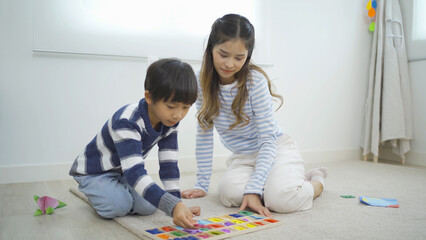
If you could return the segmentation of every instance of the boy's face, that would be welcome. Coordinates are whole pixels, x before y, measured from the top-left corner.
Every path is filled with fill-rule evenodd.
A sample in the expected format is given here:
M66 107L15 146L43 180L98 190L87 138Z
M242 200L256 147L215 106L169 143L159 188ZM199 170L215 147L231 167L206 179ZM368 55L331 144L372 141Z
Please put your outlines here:
M174 102L161 100L154 103L151 98L150 94L147 90L145 93L145 99L148 104L148 112L151 123L154 129L156 128L160 122L164 125L170 127L181 121L186 115L192 105L179 102Z

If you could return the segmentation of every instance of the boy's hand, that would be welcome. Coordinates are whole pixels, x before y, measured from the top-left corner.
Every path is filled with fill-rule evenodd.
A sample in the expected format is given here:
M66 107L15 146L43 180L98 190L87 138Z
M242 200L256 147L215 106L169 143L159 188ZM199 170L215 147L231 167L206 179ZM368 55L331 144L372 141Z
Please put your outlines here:
M190 190L185 190L181 192L182 197L188 199L203 197L207 195L207 193L200 189L188 189Z
M260 196L257 194L245 194L241 205L239 211L241 211L248 207L257 212L261 215L269 217L272 217L272 215L269 210L269 209L263 206L261 202Z
M200 212L200 208L197 209L197 207L189 209L181 202L179 202L175 207L173 210L173 223L179 226L188 229L190 229L197 228L193 225L197 223L197 221L193 219L193 215Z

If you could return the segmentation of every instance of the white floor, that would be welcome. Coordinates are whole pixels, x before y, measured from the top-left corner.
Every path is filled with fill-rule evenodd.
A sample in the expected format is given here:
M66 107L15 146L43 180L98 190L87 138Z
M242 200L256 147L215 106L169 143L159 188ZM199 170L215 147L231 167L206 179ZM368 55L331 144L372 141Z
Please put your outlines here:
M274 217L283 222L282 226L237 237L234 239L426 239L426 206L423 201L426 197L426 167L402 166L396 164L364 162L359 160L321 163L329 169L329 176L326 183L326 192L315 200L313 210L288 214L274 214ZM0 184L0 239L136 239L140 239L125 229L114 221L99 218L88 204L69 192L69 187L78 186L75 182L71 180L32 183ZM186 205L200 205L202 209L202 217L209 217L230 212L237 210L223 208L217 198L217 189L216 182L224 172L215 172L212 178L212 186L209 195L205 198L193 200L183 200ZM34 217L33 214L38 207L33 199L33 195L47 195L59 199L69 205L56 210L54 214ZM358 196L366 196L396 198L400 204L400 208L383 208L367 206L359 202ZM171 219L160 212L148 217L139 217L135 220L144 229L171 224ZM184 174L182 178L182 189L191 187L195 179L194 174ZM348 194L354 195L358 198L347 199L339 197ZM307 165L307 169L318 166L318 163Z

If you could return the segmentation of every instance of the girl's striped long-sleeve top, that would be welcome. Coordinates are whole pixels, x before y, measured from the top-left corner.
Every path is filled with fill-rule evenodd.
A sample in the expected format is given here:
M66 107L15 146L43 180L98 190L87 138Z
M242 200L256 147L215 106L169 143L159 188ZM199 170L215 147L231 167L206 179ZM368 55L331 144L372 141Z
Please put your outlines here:
M235 118L231 110L231 105L238 91L236 86L236 82L226 85L220 85L219 95L220 105L220 109L218 117L214 121L214 126L219 134L221 141L225 147L234 153L243 154L258 154L254 172L250 178L246 186L245 193L254 193L262 195L265 182L276 156L277 146L276 139L284 133L278 125L274 117L273 100L268 88L267 80L264 75L256 71L251 71L251 79L247 81L248 95L249 95L243 110L246 115L250 118L248 125L244 126L240 125L230 130L229 126L235 123ZM213 146L213 127L205 132L198 123L196 141L197 177L197 182L195 187L203 190L207 193L210 182L210 178L212 170ZM196 105L199 110L203 100L201 90L199 87L199 98Z
M127 105L118 110L105 124L100 131L75 160L69 173L72 176L81 175L100 174L110 171L122 172L130 185L143 197L152 204L170 216L172 216L173 209L180 200L178 157L178 133L177 124L172 127L162 126L157 132L152 126L148 114L148 106L144 98L138 103ZM159 175L165 190L158 186L147 173L145 166L145 159L149 152L156 145L158 145Z

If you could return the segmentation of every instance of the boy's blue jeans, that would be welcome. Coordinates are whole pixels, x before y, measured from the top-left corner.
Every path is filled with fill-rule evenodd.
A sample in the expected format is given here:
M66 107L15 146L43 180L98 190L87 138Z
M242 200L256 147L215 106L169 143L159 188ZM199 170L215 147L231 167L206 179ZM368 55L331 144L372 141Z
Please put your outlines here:
M75 176L73 177L79 184L79 190L85 194L92 206L101 217L108 218L122 217L128 214L151 215L156 211L156 207L151 204L140 195L128 184L126 179L121 173L109 172L97 175Z

